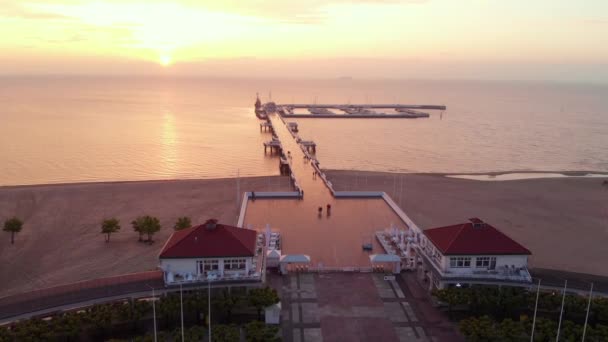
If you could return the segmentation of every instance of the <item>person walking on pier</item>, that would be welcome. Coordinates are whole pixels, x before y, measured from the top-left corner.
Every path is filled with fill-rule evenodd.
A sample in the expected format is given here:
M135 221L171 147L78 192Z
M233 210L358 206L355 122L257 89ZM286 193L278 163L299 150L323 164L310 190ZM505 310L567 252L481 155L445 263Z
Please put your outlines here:
M331 214L331 205L329 204L327 204L326 208L327 216L330 216Z
M323 209L320 205L320 207L318 207L318 216L321 217L322 215Z

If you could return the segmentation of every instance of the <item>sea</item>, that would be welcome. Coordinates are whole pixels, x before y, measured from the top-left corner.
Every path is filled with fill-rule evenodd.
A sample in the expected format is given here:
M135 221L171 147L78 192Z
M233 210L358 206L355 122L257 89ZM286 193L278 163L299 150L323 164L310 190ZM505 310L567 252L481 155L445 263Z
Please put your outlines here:
M263 142L270 139L270 135L260 131L259 122L252 111L257 92L263 101L271 100L280 103L364 103L438 104L448 106L446 111L430 111L430 118L412 119L298 119L301 138L317 142L317 156L322 168L417 173L475 173L509 171L608 171L608 85L554 83L546 82L380 80L343 78L314 80L141 77L0 77L0 186L55 183L214 178L275 175L279 173L277 157L264 153Z

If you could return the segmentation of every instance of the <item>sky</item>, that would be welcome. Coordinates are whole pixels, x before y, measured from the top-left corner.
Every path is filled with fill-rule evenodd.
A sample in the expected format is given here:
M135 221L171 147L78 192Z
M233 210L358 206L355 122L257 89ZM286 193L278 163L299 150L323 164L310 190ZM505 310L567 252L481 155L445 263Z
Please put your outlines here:
M247 0L196 1L68 0L0 0L0 74L53 75L74 74L97 75L192 75L228 77L327 78L338 77L436 79L547 80L608 83L608 0L352 0Z

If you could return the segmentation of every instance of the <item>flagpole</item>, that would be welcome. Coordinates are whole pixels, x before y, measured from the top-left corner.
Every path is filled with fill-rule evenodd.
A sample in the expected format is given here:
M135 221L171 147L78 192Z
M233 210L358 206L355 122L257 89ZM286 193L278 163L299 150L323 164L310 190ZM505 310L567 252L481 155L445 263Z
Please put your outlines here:
M184 342L184 328L183 309L183 296L182 289L182 285L180 282L180 302L181 320L181 328L182 342Z
M561 328L561 324L563 315L563 311L565 302L566 291L567 285L567 280L565 280L565 283L563 292L562 303L560 313L559 321L558 325L556 338L556 342L559 342L559 337Z
M147 284L146 284L148 287L152 289L153 299L152 298L153 307L153 311L154 329L154 342L157 342L157 328L156 319L155 302L156 298L155 297L155 289L149 285Z
M210 294L210 280L208 277L208 317L209 321L208 328L208 338L209 342L211 342L211 313Z
M541 280L540 278L537 286L537 290L535 306L533 320L532 330L531 335L531 340L529 341L533 342L534 336L535 325L537 312L538 303L539 299L540 287Z
M587 309L585 321L582 336L582 342L584 342L586 333L586 329L588 320L589 313L590 311L590 307L592 299L593 287L593 283L591 283L590 291L589 295L589 299Z
M237 177L236 196L236 204L237 216L239 211L240 192L240 169L237 169Z

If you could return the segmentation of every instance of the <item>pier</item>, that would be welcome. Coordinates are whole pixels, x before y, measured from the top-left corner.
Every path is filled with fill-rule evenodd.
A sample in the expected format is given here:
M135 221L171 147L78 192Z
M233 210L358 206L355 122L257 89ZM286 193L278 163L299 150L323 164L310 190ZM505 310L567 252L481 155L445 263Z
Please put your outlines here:
M271 131L272 133L273 129L272 124L269 122L264 122L260 123L260 131Z
M291 132L297 133L298 131L298 124L295 122L288 122L287 125Z
M299 143L304 147L306 148L309 153L316 153L316 143L313 141L305 141L301 140Z
M383 253L384 249L375 237L376 231L392 226L399 230L408 229L408 225L390 205L382 198L380 193L365 197L345 196L335 196L331 183L324 175L314 154L317 144L313 141L303 139L289 128L288 121L276 112L267 115L274 129L275 140L267 143L281 149L282 157L279 162L282 173L289 176L296 192L284 198L279 197L262 199L258 195L255 201L245 199L242 215L239 221L243 227L251 226L261 230L269 223L273 230L281 231L282 239L282 253L287 254L305 254L311 257L310 270L346 269L351 270L371 270L370 254ZM370 245L371 251L362 249L362 245Z
M264 152L266 153L268 148L269 149L271 153L275 152L280 153L282 152L282 145L280 141L278 139L274 138L273 139L273 140L266 142L262 145L264 145Z

